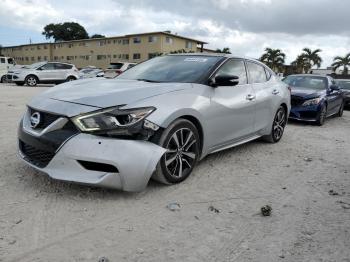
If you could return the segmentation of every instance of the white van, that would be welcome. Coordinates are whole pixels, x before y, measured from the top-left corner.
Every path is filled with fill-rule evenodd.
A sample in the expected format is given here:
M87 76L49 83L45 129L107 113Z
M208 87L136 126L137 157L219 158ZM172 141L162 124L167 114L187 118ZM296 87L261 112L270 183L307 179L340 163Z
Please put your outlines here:
M6 82L6 76L8 72L8 70L13 68L16 64L13 58L9 57L6 57L0 56L0 81L1 83Z

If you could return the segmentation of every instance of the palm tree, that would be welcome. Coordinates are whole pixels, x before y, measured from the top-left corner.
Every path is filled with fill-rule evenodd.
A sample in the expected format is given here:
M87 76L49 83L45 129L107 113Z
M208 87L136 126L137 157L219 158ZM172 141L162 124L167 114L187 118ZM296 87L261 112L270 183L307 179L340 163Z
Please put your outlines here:
M298 55L296 59L291 64L294 69L295 73L303 73L307 71L310 67L309 63L308 63L303 55Z
M317 66L317 68L321 67L322 59L319 55L319 54L322 50L320 49L312 50L308 48L304 48L302 53L301 56L304 60L305 66L304 68L306 73L308 73L313 66Z
M347 75L348 73L348 66L350 66L350 53L349 53L343 57L339 56L337 56L333 59L334 63L333 62L332 66L334 70L334 71L338 68L342 66L343 66L344 70L343 71L343 75Z
M275 72L282 68L285 62L285 59L286 55L279 49L266 48L265 51L265 53L261 56L260 61L261 61L271 68Z

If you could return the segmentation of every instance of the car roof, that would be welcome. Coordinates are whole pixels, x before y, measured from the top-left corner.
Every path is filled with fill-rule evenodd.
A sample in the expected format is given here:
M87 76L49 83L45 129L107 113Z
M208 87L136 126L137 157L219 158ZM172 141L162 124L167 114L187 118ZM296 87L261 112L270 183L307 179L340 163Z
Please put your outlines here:
M289 75L286 77L291 76L301 76L316 77L329 78L329 76L320 75L310 74L293 74Z

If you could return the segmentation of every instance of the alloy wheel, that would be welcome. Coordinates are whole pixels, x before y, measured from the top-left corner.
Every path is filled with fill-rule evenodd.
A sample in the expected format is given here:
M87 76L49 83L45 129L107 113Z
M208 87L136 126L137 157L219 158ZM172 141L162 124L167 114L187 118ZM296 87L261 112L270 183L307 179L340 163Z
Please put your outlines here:
M167 151L164 158L165 166L170 175L177 179L182 177L192 170L196 162L197 157L196 153L197 141L193 132L188 128L181 128L174 132L168 142L167 147L166 145Z
M37 81L35 77L28 77L27 82L28 85L31 86L35 86L37 83Z
M286 123L286 114L284 109L282 108L280 108L275 117L273 127L273 134L276 141L280 140L283 134Z

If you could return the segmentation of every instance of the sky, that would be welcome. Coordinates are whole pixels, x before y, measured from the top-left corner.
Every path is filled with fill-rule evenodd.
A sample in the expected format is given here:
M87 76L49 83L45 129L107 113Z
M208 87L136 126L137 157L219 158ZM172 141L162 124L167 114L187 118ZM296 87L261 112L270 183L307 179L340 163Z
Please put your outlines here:
M174 33L204 41L210 44L205 46L212 49L229 47L232 53L236 55L259 58L266 47L279 48L287 55L286 62L291 63L304 47L314 49L318 48L322 49L323 67L330 66L335 55L343 56L350 52L350 22L349 18L350 0L201 0L58 0L0 0L0 45L4 46L26 44L30 42L43 42L47 41L41 33L45 24L69 21L77 22L84 26L90 35L97 33L109 36L113 36L138 33L169 30Z

